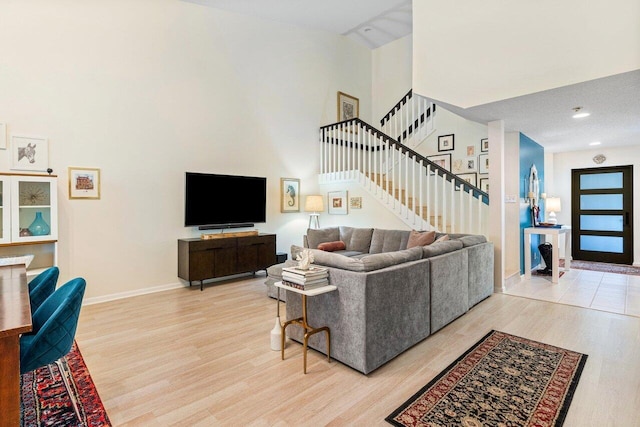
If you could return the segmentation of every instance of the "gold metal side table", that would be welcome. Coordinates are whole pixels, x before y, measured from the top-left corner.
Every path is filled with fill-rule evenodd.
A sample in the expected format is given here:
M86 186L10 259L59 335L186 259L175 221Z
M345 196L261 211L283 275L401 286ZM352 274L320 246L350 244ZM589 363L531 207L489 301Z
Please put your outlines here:
M279 288L294 292L302 295L302 317L286 321L282 326L281 351L281 357L284 361L284 346L286 337L285 332L288 325L295 324L302 327L304 331L303 348L303 370L305 375L307 370L307 356L308 340L310 336L322 331L326 332L327 350L327 359L330 364L330 330L328 326L314 328L309 325L307 319L307 298L334 291L338 288L333 285L329 285L309 290L302 290L294 288L290 286L283 285L282 282L276 282L274 285Z

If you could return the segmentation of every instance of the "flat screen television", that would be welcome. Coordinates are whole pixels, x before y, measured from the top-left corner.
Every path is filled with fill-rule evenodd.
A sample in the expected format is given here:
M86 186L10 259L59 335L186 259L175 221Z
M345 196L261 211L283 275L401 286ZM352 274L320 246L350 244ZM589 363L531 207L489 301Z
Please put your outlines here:
M201 229L234 228L252 226L256 223L266 223L266 178L258 177L212 174L204 173L186 172L185 183L185 226L197 226Z

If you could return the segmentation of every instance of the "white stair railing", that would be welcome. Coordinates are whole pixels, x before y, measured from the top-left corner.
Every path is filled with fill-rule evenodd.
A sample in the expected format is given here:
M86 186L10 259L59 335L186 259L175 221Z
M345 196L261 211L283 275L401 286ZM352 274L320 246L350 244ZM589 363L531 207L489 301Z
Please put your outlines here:
M320 131L320 183L343 182L357 182L366 190L410 227L422 230L435 230L450 233L488 234L488 195L385 134L357 118L342 122L322 127Z
M408 147L416 147L435 131L435 120L436 104L430 101L426 98L415 94L410 90L380 121L381 128L382 132L390 136L400 143Z

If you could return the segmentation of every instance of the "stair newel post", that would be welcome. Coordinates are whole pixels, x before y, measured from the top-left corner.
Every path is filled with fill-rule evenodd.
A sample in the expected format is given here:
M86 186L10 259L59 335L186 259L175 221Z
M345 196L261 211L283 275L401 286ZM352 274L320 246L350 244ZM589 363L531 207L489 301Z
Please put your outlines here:
M426 216L425 220L431 225L430 217L431 219L431 207L432 205L430 195L430 185L431 165L427 163L425 170L425 175L422 179L425 181L426 187L425 195L426 199L426 205L427 207L426 212Z
M464 214L463 209L464 201L463 197L464 191L464 181L461 180L459 198L459 203L458 210L460 218L459 217L460 221L458 232L463 233L464 231Z
M442 192L441 190L442 198L442 221L441 219L442 225L442 232L446 233L447 227L447 200L446 185L447 181L445 177L443 175L442 178Z
M422 221L423 219L423 210L424 206L423 201L424 203L423 192L423 182L424 178L422 174L424 163L423 164L423 159L420 159L419 166L419 172L418 176L419 182L419 216Z
M469 192L468 203L469 207L468 212L469 216L468 217L468 225L467 232L472 234L473 230L473 210L474 212L473 205L474 205L473 200L473 191L471 187L469 187Z
M409 154L410 153L406 152L404 153L405 167L404 173L405 177L405 181L403 187L405 191L404 192L404 203L406 211L406 213L405 217L408 218L408 212L409 200L408 202L409 194Z
M319 133L320 145L319 149L320 153L319 152L320 164L320 172L321 176L323 175L325 170L324 166L324 158L325 136L325 129L321 128Z
M455 191L455 181L452 181L451 184L449 191L450 195L450 210L451 214L450 229L452 232L455 230L456 224L455 214L456 210L455 208L456 206L455 197L454 199Z

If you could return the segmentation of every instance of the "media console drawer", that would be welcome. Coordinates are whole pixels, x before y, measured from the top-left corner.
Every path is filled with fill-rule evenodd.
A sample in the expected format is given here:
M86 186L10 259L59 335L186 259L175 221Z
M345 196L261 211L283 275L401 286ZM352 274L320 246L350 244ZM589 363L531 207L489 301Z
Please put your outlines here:
M262 234L255 236L249 236L209 239L205 240L198 238L178 239L178 277L189 282L191 286L193 281L200 281L202 290L204 280L209 279L244 273L254 273L259 270L263 270L276 263L276 234Z

